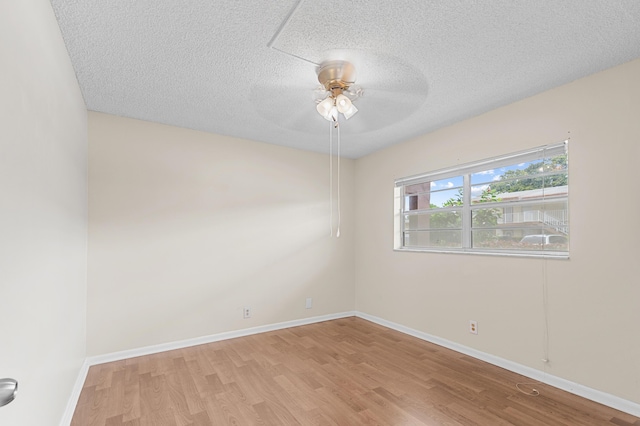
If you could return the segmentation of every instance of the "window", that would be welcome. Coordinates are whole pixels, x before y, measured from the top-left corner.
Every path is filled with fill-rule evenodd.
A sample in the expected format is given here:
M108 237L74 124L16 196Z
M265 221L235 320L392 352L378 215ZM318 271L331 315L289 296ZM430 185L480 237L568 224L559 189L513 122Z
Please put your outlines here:
M511 254L568 258L569 238L568 194L569 181L568 158L568 141L558 144L550 145L447 169L399 179L395 183L395 209L396 213L395 234L395 248L400 250L480 253L491 254Z

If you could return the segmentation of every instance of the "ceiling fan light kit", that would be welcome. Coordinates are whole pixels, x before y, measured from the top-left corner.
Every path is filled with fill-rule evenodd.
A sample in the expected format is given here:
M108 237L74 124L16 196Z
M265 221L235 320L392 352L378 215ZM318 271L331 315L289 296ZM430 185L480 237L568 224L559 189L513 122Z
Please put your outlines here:
M350 62L339 60L326 61L319 65L317 72L318 76L318 80L324 89L324 98L317 99L318 104L316 109L321 116L326 119L334 122L338 120L338 113L342 113L346 120L350 118L359 110L353 105L352 101L362 96L362 89L354 86L355 80L355 67Z

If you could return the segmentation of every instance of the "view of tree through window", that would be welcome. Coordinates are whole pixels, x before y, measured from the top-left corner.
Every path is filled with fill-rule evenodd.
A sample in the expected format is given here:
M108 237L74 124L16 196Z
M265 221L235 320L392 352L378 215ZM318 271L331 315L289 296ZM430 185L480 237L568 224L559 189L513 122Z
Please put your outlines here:
M401 191L401 220L402 243L400 248L533 252L555 253L560 255L568 253L569 232L568 213L568 169L567 144L563 143L496 158L452 169L399 180L396 185Z

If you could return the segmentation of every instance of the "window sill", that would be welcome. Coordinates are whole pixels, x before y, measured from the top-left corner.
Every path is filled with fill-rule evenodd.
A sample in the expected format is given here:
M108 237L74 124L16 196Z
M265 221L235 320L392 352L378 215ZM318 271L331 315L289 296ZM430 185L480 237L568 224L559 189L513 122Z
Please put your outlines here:
M511 257L532 258L539 258L548 259L567 260L570 258L569 253L561 252L537 252L533 251L527 252L498 251L484 250L480 250L476 249L472 250L468 249L437 249L415 248L394 248L393 250L397 252L413 252L428 253L451 254L462 254L471 255L492 256Z

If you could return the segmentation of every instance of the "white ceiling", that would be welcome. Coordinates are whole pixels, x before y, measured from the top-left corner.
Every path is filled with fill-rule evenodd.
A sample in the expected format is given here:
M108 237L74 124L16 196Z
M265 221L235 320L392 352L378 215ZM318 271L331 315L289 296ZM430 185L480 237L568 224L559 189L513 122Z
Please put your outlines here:
M319 152L328 152L329 123L317 114L311 92L318 86L315 64L330 59L348 59L356 66L358 83L366 93L355 103L361 112L341 125L343 155L354 159L380 149L616 65L640 57L640 0L395 0L300 0L51 0L89 111L96 111ZM268 44L293 10L293 13L270 49Z

